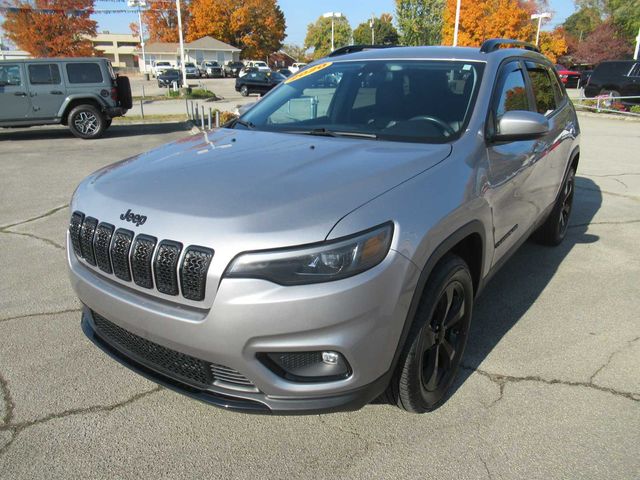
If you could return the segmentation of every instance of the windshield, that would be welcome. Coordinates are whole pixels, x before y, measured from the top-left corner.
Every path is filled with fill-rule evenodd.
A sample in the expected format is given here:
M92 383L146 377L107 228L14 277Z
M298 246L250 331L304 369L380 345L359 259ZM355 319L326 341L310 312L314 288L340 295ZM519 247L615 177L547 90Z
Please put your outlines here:
M265 67L266 65L266 63L264 62L254 62L254 64L253 65L257 67Z
M171 64L168 62L158 62L157 61L156 66L168 66Z
M312 66L286 79L266 97L243 115L234 127L278 132L362 137L389 140L438 143L450 141L458 137L467 123L472 110L484 66L481 62L413 60L360 61L328 62Z
M192 63L185 63L185 66L191 68L195 68L195 65Z

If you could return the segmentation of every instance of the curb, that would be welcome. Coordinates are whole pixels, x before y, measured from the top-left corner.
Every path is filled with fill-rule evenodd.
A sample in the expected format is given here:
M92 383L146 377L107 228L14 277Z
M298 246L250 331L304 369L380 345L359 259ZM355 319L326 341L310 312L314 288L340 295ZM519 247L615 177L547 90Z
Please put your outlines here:
M624 114L619 115L608 113L598 113L587 111L580 110L576 109L576 113L580 116L583 116L591 118L609 119L613 119L621 121L640 122L640 117L629 117L622 115Z

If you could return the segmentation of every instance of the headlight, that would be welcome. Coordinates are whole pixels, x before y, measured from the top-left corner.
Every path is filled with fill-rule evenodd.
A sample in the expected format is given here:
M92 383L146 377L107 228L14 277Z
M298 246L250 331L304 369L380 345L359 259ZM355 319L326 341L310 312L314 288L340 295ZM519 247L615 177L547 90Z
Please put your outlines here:
M388 223L348 237L312 246L241 254L233 260L225 275L234 278L258 278L268 280L283 285L298 285L325 282L346 278L365 271L379 264L386 256L390 247L393 230L393 223Z

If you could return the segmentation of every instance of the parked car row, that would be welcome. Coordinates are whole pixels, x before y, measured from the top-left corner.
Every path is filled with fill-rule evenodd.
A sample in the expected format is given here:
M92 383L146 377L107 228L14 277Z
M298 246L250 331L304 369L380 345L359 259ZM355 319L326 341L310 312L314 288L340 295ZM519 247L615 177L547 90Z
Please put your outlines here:
M237 61L228 61L222 65L216 61L206 60L197 65L192 62L185 62L185 72L187 78L216 78L239 77L245 76L249 72L257 71L263 73L270 73L272 70L265 61L259 61L251 60L243 62ZM153 76L158 78L165 73L171 70L175 70L180 72L180 67L175 62L167 61L158 61L153 64L151 71ZM308 64L297 61L287 68L282 68L277 71L286 76L296 73ZM167 86L165 83L158 80L158 86ZM173 77L175 73L170 73L168 77Z

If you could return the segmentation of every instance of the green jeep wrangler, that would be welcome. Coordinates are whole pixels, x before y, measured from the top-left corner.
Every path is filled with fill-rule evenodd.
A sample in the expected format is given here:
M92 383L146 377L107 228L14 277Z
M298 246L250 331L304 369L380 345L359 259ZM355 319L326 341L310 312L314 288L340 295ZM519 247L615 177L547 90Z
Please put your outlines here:
M79 138L92 139L100 137L111 124L112 118L123 115L133 106L129 78L115 74L108 59L102 58L42 58L44 59L0 60L0 127L26 127L38 125L55 124L68 125L72 133Z

